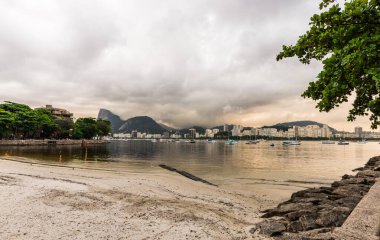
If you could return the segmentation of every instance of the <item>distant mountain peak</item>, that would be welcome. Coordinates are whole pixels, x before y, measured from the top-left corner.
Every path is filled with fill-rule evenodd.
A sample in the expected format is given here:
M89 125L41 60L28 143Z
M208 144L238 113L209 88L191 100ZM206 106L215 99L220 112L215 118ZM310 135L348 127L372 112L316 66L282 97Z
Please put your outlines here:
M111 122L112 130L113 133L129 133L135 130L142 132L151 133L153 134L158 133L162 133L161 134L167 130L161 126L154 120L148 116L138 116L130 118L126 120L122 120L119 116L106 109L100 109L98 116L99 119L107 120Z
M121 126L123 124L123 120L117 115L106 109L101 108L99 111L98 116L97 118L100 119L107 120L111 122L111 126L112 132L116 132Z

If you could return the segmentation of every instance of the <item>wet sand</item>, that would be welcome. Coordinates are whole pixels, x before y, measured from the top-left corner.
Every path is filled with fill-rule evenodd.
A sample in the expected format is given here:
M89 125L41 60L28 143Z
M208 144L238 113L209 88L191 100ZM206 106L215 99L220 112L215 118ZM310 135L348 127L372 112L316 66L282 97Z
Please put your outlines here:
M0 239L7 239L265 239L258 236L253 236L249 231L253 225L259 221L260 211L274 204L261 198L258 194L244 195L202 183L193 181L177 174L163 170L153 174L142 174L59 167L24 163L0 159Z

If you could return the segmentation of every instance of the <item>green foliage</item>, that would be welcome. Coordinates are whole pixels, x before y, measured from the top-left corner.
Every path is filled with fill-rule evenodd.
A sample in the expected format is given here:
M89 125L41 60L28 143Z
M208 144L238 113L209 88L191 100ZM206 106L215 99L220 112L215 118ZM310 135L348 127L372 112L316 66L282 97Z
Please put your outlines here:
M52 115L50 111L44 108L31 109L28 105L9 102L6 102L0 105L0 139L7 139L11 138L16 139L43 139L47 138L62 139L70 138L81 139L90 139L98 136L102 137L108 135L111 131L111 124L109 121L101 120L96 120L93 118L79 118L74 125L72 119L59 117Z
M8 111L4 110L0 108L0 139L2 138L6 138L10 136L12 132L12 126L13 126L15 121L14 114Z
M328 112L342 103L348 101L348 97L354 93L355 98L348 116L349 121L355 120L357 116L371 115L372 128L376 128L380 123L380 28L380 0L356 0L346 1L343 8L336 2L332 0L322 0L320 5L321 13L312 16L309 24L310 28L304 35L300 36L295 46L283 46L283 50L277 55L277 60L295 56L304 64L309 64L312 59L322 61L323 69L318 75L316 81L310 83L308 89L301 95L317 101L317 109Z
M97 134L98 130L97 129L97 121L93 118L78 118L74 125L73 138L78 139L90 139L94 138Z
M70 133L66 132L67 130L61 127L60 121L71 122L71 127L73 123L71 119L62 120L54 116L46 109L42 108L32 109L27 105L9 102L6 102L0 105L0 139L6 138L23 139L28 139L61 138L65 137L65 138L69 137Z
M97 134L102 137L102 136L106 136L111 133L111 122L106 120L98 119L96 123L97 129Z
M74 124L72 120L71 119L63 118L57 118L53 120L56 125L57 123L58 129L56 134L56 138L61 139L67 139L71 137L71 134L74 127Z
M48 110L41 108L33 110L37 116L38 125L37 130L39 132L39 136L37 137L45 138L49 138L55 134L56 134L59 128L59 126L55 121L54 123L55 118Z

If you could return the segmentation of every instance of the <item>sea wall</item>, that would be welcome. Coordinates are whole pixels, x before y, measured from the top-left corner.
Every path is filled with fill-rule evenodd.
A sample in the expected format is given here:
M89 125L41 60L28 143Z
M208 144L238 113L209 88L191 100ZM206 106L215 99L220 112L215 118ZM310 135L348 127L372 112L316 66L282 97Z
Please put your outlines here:
M330 187L312 188L293 193L289 200L279 204L276 208L270 209L264 211L262 217L264 220L254 226L250 232L274 237L280 239L379 239L379 229L380 205L379 201L380 191L380 156L369 159L364 167L353 170L357 172L356 175L344 175L340 181L333 182ZM354 230L354 226L362 226L362 233L359 228ZM358 224L363 223L366 218L365 224ZM367 229L371 229L371 234ZM359 236L356 238L354 234Z
M33 140L0 140L0 146L31 146L52 145L80 145L82 144L82 140L52 140L48 139L44 140L35 140L31 139ZM105 144L108 142L105 140L84 140L87 145L100 144Z

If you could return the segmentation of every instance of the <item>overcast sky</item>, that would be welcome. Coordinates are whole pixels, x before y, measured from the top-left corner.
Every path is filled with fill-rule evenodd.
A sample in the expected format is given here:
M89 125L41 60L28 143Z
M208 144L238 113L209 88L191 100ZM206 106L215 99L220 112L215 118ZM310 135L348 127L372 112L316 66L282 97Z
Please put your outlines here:
M194 125L211 126L224 123L231 123L255 126L293 120L316 120L340 129L351 130L357 124L369 129L369 122L362 118L353 123L345 122L349 104L328 114L317 112L312 101L299 97L321 69L321 65L315 62L310 65L304 65L293 59L276 62L275 57L283 44L292 44L307 29L310 16L318 10L318 2L311 0L160 0L90 0L86 1L78 0L55 1L51 0L1 0L0 8L0 99L24 103L36 107L50 104L70 110L77 116L96 116L99 108L106 108L125 118L141 115L147 115L172 126L183 127Z

